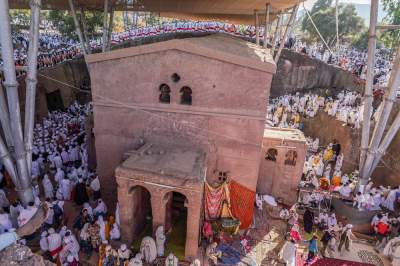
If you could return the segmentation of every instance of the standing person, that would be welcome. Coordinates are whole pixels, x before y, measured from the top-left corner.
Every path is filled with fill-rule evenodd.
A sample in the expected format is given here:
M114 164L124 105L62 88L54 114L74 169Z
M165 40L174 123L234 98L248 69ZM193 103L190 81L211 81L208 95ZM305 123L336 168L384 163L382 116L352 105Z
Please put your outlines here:
M42 184L44 189L45 197L46 198L52 199L54 196L54 190L53 185L47 174L45 174L44 179L43 177Z
M304 227L304 231L308 234L311 234L312 232L314 221L314 214L307 208L303 216Z
M309 265L314 259L318 254L318 244L317 237L316 235L312 235L314 236L307 242L309 242L308 249L309 249L308 256L306 261L306 265Z
M340 240L338 248L338 250L340 253L343 246L344 245L346 250L349 252L350 250L351 242L352 230L352 226L351 224L347 224L342 230L341 234L340 235Z
M74 200L76 204L80 206L81 205L89 201L89 198L86 190L86 186L82 179L79 179L78 182L75 187L75 196Z
M281 255L280 253L281 258L284 262L286 266L295 266L296 264L296 244L294 240L289 240L291 241L286 241L281 251Z
M63 201L64 200L70 200L71 192L71 182L66 175L63 180L61 180L60 186L62 194Z
M331 229L326 229L328 230L325 230L323 235L321 239L322 245L321 251L321 255L324 257L326 257L326 250L328 247L329 243L333 237L333 231L332 233Z
M96 200L101 198L100 185L99 179L97 175L95 176L94 176L90 184L90 187L93 193L93 200Z

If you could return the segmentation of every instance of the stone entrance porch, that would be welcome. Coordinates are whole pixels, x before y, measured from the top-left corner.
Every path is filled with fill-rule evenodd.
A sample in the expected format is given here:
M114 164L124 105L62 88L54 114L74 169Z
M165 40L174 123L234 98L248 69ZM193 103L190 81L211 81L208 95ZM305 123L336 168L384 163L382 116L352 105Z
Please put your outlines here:
M202 204L203 186L205 177L206 169L204 165L205 159L205 155L202 151L185 148L167 147L161 147L149 144L147 144L138 150L129 153L129 157L116 168L115 173L116 179L118 186L118 199L120 208L121 234L123 240L130 242L135 239L142 228L148 214L152 215L153 234L158 226L162 225L168 230L171 225L171 204L174 192L181 194L186 198L184 204L187 209L187 221L185 251L185 258L193 258L197 256L202 208ZM147 210L151 207L151 211Z

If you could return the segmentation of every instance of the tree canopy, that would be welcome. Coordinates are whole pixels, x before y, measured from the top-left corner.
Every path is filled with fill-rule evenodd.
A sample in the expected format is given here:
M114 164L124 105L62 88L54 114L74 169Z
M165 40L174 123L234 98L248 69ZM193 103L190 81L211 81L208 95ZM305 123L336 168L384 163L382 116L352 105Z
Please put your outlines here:
M385 23L390 24L396 25L400 25L400 1L398 0L382 0L383 5L384 9L387 13L387 15L384 20ZM386 46L389 47L395 47L400 45L400 29L392 29L394 30L389 30L385 32L382 34L383 40Z
M336 44L336 8L332 6L332 0L318 0L315 4L310 13L312 19L317 26L319 31L329 46ZM361 32L365 27L363 23L363 19L357 15L354 5L348 4L344 5L340 4L339 7L338 17L339 25L339 41L344 38L352 37ZM303 20L302 25L303 32L307 34L308 39L311 41L320 41L320 38L309 17L306 15Z

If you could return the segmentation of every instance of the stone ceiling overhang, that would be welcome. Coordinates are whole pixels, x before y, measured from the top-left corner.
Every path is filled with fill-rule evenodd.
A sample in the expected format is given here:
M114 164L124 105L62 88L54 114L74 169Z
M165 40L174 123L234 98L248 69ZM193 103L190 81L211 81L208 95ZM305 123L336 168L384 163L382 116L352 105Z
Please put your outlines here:
M304 0L210 0L110 0L115 9L119 11L127 10L128 11L145 11L157 13L161 16L182 19L186 19L198 21L220 21L239 24L254 24L254 11L256 10L261 13L265 12L267 2L271 5L272 20L279 12L284 12ZM76 8L83 8L89 10L103 10L104 6L104 0L74 0ZM68 0L42 0L42 9L47 10L69 10ZM10 8L29 8L29 0L10 0ZM266 20L263 16L260 20Z

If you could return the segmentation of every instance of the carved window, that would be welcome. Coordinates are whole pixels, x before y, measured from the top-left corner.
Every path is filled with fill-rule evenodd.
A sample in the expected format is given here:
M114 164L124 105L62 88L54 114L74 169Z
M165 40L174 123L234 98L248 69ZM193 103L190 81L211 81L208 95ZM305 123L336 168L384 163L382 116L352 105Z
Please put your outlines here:
M170 103L170 91L171 93L170 87L166 84L161 84L159 88L160 93L159 98L159 102L162 103Z
M296 165L297 157L297 152L293 150L290 150L286 153L285 158L285 165L295 166Z
M271 161L276 162L277 157L278 153L277 149L271 148L269 149L268 150L266 154L265 159Z
M190 87L185 86L180 89L181 97L181 104L190 105L192 105L192 91Z

